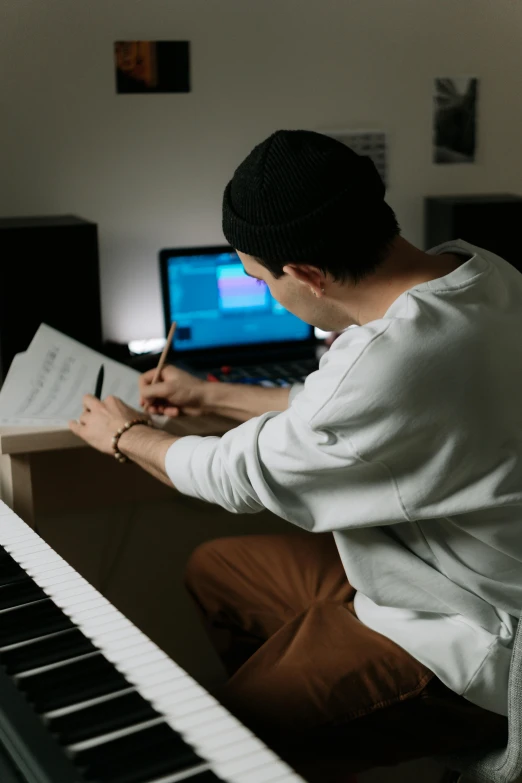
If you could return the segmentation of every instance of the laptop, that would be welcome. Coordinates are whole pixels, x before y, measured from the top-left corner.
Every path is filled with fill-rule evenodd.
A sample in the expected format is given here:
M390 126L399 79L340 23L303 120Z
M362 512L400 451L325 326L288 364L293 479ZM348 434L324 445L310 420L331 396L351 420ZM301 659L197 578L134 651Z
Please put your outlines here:
M287 386L301 381L318 367L317 350L320 343L315 337L313 328L283 308L271 295L265 283L247 276L233 247L225 246L162 249L159 254L165 328L166 336L173 320L178 323L169 361L209 380L257 384L264 386Z

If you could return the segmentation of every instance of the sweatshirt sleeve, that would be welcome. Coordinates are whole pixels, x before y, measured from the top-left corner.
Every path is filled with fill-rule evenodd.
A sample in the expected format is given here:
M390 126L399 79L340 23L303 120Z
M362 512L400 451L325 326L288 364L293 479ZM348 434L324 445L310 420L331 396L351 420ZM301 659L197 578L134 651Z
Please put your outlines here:
M254 513L266 509L308 531L321 532L402 522L406 519L391 476L384 465L366 461L355 453L348 438L318 425L314 426L292 406L282 413L269 413L246 422L227 433L222 438L190 436L182 438L171 446L166 456L166 472L176 488L183 493L221 506L231 513Z
M299 394L303 391L304 387L304 383L294 383L290 389L289 396L288 405L290 406L294 401Z

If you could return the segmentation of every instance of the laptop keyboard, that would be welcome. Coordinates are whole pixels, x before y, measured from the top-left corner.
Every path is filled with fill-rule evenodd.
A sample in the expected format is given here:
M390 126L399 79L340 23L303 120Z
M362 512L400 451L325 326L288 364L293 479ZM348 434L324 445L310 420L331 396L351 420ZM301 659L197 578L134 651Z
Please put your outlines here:
M269 388L278 387L288 387L295 383L302 383L310 373L318 369L318 362L315 358L298 360L260 365L226 366L219 368L213 368L206 372L201 372L197 375L211 381L216 381L257 385Z

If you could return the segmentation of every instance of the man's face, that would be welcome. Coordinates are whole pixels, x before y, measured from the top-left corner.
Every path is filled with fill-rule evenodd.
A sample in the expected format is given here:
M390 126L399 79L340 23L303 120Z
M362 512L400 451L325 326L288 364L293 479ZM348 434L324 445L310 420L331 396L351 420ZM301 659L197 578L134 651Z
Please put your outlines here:
M236 251L247 275L266 283L272 295L282 306L305 322L326 331L336 331L349 325L346 321L346 314L343 314L343 323L340 322L340 315L332 302L320 297L315 296L312 289L313 281L308 283L290 273L285 273L281 278L275 278L270 271L249 255Z

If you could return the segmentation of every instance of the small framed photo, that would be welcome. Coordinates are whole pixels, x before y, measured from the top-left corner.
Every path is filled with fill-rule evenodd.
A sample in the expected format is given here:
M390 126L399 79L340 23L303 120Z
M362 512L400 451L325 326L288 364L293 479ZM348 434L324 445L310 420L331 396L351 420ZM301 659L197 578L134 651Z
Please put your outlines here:
M433 104L433 144L432 159L435 164L474 163L476 154L477 118L477 108L479 85L478 77L441 77L434 80Z
M116 75L116 91L120 94L145 93L177 93L190 91L189 41L119 41L114 44L115 67Z

